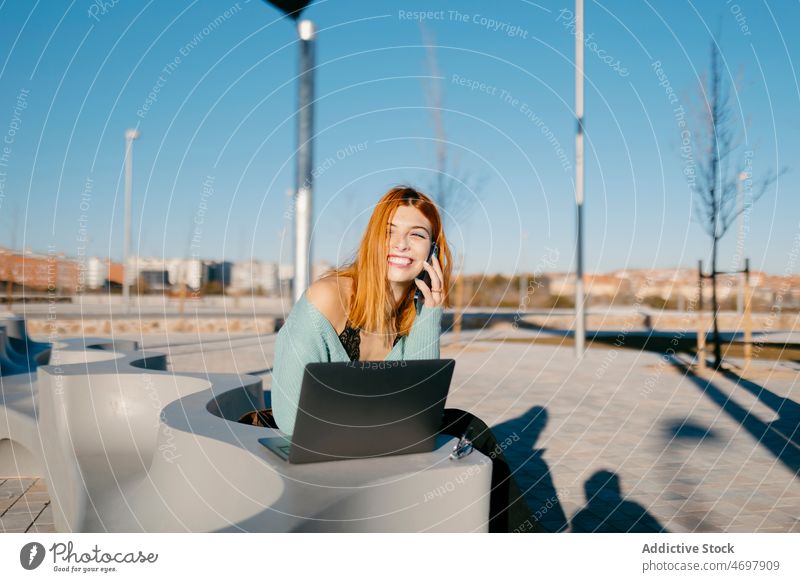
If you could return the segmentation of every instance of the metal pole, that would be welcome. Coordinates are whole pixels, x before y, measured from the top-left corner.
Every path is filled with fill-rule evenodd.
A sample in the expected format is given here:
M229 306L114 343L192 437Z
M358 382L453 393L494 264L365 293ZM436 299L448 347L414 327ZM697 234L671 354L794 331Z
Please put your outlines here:
M518 311L527 311L527 304L525 301L529 283L529 278L527 273L525 273L523 269L520 269L519 276L519 296ZM527 263L526 249L528 242L528 233L524 232L522 236L523 241L522 253L521 251L522 256L523 268Z
M133 141L139 138L140 132L135 129L128 129L125 134L126 143L125 156L125 191L124 228L123 271L122 283L123 289L123 302L125 314L130 312L130 292L129 285L131 272L128 265L130 249L131 227L131 213L133 150Z
M315 32L313 23L309 20L303 20L298 23L298 31L300 38L300 63L298 113L298 141L295 214L295 261L293 293L294 302L297 302L310 284L312 259L311 248L312 184L313 101L314 97L314 40Z
M745 284L744 330L744 342L745 340L744 350L745 362L744 366L747 370L752 361L753 342L752 339L752 291L750 285L750 271L749 258L746 258L744 270Z
M737 265L737 270L741 270L742 259L743 255L744 237L743 194L743 182L747 175L744 171L738 175L737 186L737 210L738 214L737 235L737 255L739 259L739 265ZM738 280L737 305L737 315L742 316L744 308L744 273L740 272L737 274Z
M456 284L456 303L454 313L453 333L454 337L453 346L459 346L460 338L462 327L462 323L464 308L464 283L463 260L463 254L459 251L458 260L458 266Z
M698 260L698 300L697 323L698 327L697 332L697 366L698 370L705 370L706 366L706 326L703 312L704 304L704 295L703 272L702 260Z
M575 301L575 346L577 359L582 359L585 349L585 333L586 326L584 304L583 265L583 225L584 179L584 145L583 141L584 127L584 34L583 27L584 21L583 0L576 0L575 14L576 18L575 51L575 81L576 85L575 102L577 124L576 139L576 175L575 179L576 195L576 226L577 231Z

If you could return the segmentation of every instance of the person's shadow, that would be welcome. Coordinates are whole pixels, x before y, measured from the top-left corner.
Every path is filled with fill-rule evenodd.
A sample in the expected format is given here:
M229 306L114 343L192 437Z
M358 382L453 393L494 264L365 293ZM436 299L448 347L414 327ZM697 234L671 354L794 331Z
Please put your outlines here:
M595 473L585 482L584 486L587 502L584 508L574 515L571 524L571 531L579 533L601 532L610 533L646 533L667 532L666 528L661 525L644 507L634 502L626 500L621 496L620 480L617 474L606 470L600 470Z
M548 465L544 458L545 449L534 448L547 423L548 413L544 407L534 406L521 416L492 427L493 432L502 451L533 515L546 532L560 532L567 528L568 522L560 503Z

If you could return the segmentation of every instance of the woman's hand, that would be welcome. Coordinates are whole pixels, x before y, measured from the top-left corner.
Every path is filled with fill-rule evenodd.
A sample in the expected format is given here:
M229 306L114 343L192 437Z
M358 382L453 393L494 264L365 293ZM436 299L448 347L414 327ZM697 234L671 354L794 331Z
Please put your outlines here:
M427 307L438 307L443 305L444 301L443 274L438 257L434 257L431 265L427 261L423 262L423 267L430 276L431 283L430 287L421 279L414 279L415 283L422 293L424 298L424 305Z

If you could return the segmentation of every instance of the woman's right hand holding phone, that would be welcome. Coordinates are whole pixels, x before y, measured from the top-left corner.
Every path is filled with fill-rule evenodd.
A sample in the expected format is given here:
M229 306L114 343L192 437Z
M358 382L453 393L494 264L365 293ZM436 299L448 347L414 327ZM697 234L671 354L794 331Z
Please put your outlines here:
M434 252L428 261L423 263L423 269L427 272L430 282L429 286L425 280L417 278L413 280L422 293L424 298L424 305L427 307L438 307L444 304L445 291L443 288L443 275L441 266L439 262L437 254Z

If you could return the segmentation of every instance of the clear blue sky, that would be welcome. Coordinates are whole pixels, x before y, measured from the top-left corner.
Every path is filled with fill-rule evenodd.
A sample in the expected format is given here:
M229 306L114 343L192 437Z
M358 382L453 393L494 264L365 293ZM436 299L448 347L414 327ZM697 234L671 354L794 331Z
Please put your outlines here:
M16 215L17 246L120 258L122 251L124 130L138 126L143 135L135 144L134 247L143 255L183 256L195 251L205 258L291 260L291 236L283 236L288 191L294 183L297 46L294 25L261 0L115 2L5 0L0 6L0 140L10 139L0 181L0 245L11 245ZM568 26L570 2L438 2L329 0L314 2L304 14L318 26L314 260L342 261L354 250L374 202L394 183L430 187L435 177L435 132L424 89L429 69L422 31L413 11L444 10L423 24L435 44L443 96L445 132L454 161L481 186L468 210L448 222L448 236L456 251L464 251L467 272L569 270L574 265L574 117L573 37ZM699 76L708 69L711 31L719 31L727 74L743 73L740 120L756 176L786 165L790 169L752 210L746 250L754 268L774 273L799 272L796 248L800 203L796 187L800 141L799 41L791 25L800 22L800 2L586 1L586 32L595 44L586 53L586 271L626 268L693 266L708 255L709 241L692 216L673 104L652 64L657 61L680 102L689 110ZM731 230L724 243L719 268L731 267L736 234ZM203 223L191 249L194 219ZM77 239L86 231L90 241L85 252ZM486 84L473 90L459 80Z

